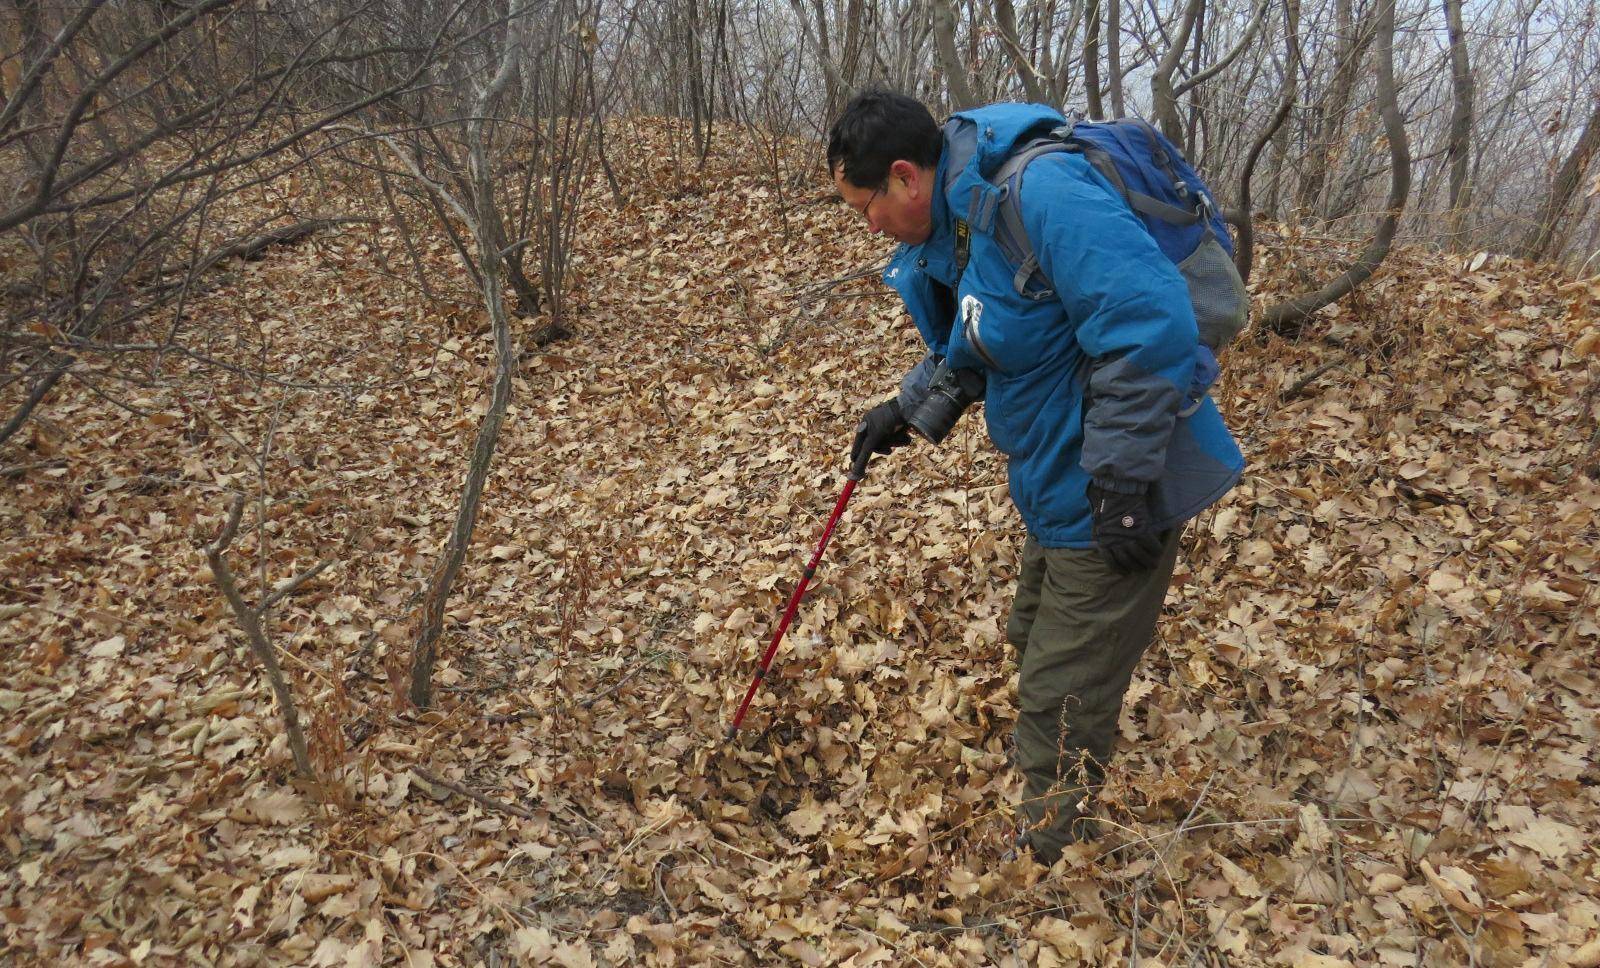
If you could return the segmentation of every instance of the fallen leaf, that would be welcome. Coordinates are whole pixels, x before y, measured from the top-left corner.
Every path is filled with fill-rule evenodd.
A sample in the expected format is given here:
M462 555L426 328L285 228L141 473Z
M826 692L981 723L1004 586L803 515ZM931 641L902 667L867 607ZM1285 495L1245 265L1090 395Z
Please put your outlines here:
M1475 915L1482 914L1484 910L1481 897L1475 880L1472 875L1459 867L1444 865L1436 871L1426 859L1418 865L1426 880L1437 889L1447 903L1466 914Z
M229 811L229 817L237 822L249 824L286 825L298 822L304 814L304 804L294 793L281 791L242 802Z

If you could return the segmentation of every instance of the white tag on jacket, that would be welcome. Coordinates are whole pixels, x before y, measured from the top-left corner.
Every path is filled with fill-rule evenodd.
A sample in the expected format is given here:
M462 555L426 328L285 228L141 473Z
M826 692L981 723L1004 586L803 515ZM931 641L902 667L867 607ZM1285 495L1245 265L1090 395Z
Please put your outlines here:
M961 307L962 318L965 325L977 329L983 310L983 304L974 296L969 294L963 297Z
M961 304L961 316L963 332L967 342L986 366L993 370L1003 372L1005 368L1001 367L984 344L979 325L983 311L983 305L977 298L970 294L963 297Z

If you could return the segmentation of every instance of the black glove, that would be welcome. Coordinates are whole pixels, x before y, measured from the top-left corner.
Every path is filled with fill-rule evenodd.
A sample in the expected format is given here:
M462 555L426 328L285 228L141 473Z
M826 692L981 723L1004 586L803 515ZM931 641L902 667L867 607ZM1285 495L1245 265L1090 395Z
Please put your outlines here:
M906 421L897 400L892 398L874 407L866 413L858 425L850 453L852 475L859 477L863 473L872 454L889 454L894 448L907 445L911 442Z
M1124 494L1106 490L1091 482L1087 490L1092 516L1092 534L1102 558L1115 570L1124 574L1153 569L1160 560L1164 543L1162 534L1153 529L1148 499L1145 494Z

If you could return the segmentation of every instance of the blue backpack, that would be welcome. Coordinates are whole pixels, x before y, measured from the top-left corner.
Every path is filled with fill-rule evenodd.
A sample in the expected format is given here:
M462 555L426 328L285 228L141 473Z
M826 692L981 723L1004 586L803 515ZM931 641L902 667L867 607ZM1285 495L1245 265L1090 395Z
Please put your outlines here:
M1018 201L1025 169L1035 158L1059 152L1080 153L1120 194L1188 284L1201 343L1211 351L1211 359L1200 365L1210 373L1197 373L1197 382L1206 386L1216 375L1214 354L1227 345L1247 323L1249 298L1233 261L1233 243L1211 192L1180 152L1159 131L1141 119L1128 118L1105 122L1074 121L1053 128L1014 151L988 181L1003 190L993 234L1009 262L1017 268L1014 285L1018 293L1034 298L1053 289L1040 272L1032 244L1024 230ZM974 126L957 117L946 124L946 139L951 155L946 165L947 179L953 184L977 148ZM964 269L967 229L963 222L957 226L957 261Z

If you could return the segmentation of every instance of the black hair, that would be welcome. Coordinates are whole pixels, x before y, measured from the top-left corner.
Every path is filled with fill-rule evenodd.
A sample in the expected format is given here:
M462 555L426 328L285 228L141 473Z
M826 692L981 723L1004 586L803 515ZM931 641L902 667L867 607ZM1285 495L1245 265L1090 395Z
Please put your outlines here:
M914 98L884 88L871 88L863 91L851 99L830 130L827 151L829 173L840 170L851 184L863 188L882 186L887 180L891 163L904 159L926 169L937 166L942 146L941 130L929 110Z

